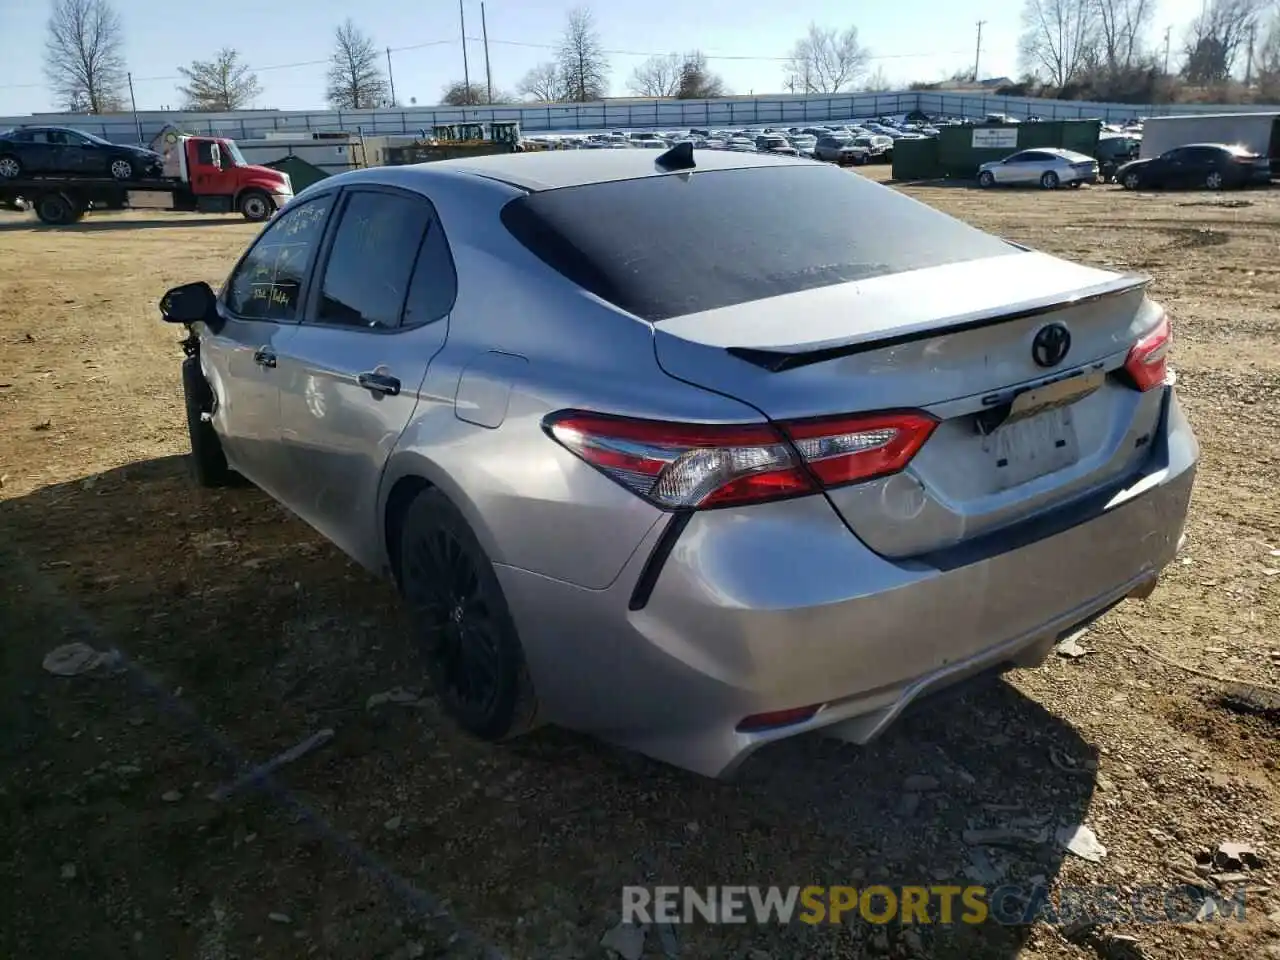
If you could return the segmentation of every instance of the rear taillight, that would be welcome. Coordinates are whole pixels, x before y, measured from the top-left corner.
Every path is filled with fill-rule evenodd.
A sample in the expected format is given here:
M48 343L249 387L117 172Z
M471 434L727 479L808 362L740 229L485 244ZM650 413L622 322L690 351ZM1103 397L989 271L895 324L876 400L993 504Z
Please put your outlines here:
M1163 315L1155 327L1136 342L1130 350L1124 365L1124 370L1138 390L1145 391L1161 385L1165 382L1168 374L1167 358L1172 345L1172 329L1167 315Z
M827 487L871 479L899 471L904 468L928 438L936 425L936 420L926 414L915 412L888 412L875 414L791 422L781 425L813 473Z
M757 502L816 492L824 487L865 480L902 470L924 443L937 421L919 412L888 413L797 421L782 424L700 425L633 419L569 411L548 417L543 426L557 442L629 490L663 509L698 509Z

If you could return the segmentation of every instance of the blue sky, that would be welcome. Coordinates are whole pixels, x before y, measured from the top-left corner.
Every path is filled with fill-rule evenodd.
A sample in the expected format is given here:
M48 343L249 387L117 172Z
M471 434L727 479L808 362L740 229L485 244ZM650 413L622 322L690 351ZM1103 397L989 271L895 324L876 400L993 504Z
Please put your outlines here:
M811 22L841 28L854 23L890 82L901 86L914 79L937 79L957 69L972 69L978 10L985 21L981 73L992 76L1016 74L1020 3L1014 0L969 4L946 0L853 4L836 0L684 0L657 5L649 0L595 0L590 6L611 61L611 94L626 95L626 79L647 54L701 48L734 93L768 93L782 90L782 58ZM358 5L338 0L223 0L202 4L162 4L152 0L113 0L124 22L128 66L134 75L138 109L176 108L175 68L231 45L258 71L264 90L255 107L288 109L323 108L325 64L263 69L326 59L332 48L333 28L349 15L381 48L391 46L397 99L433 105L446 84L463 76L457 0L366 0ZM485 0L494 89L512 90L526 70L551 56L559 35L572 0ZM48 7L37 0L0 0L0 117L54 109L53 97L43 84L41 50ZM1174 51L1187 21L1200 11L1201 0L1159 0L1149 43L1160 42L1166 25L1174 28ZM468 44L471 78L483 80L484 49L478 39ZM464 0L469 37L480 37L480 0Z

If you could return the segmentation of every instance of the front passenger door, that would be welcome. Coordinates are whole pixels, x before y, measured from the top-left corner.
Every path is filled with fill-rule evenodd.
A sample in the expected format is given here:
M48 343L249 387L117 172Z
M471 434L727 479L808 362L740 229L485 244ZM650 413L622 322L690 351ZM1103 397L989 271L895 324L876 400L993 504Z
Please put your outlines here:
M1005 159L997 172L997 178L1000 183L1015 184L1023 183L1027 180L1026 161L1026 152L1013 155Z
M108 173L109 163L107 149L91 141L72 132L61 131L57 133L61 140L61 161L63 168L69 172L77 174L99 176Z
M231 467L280 500L288 467L280 451L279 390L278 360L286 342L295 335L310 270L316 258L336 194L328 193L313 197L287 210L265 228L231 274L218 300L219 324L202 332L200 351L202 369L216 399L212 422Z
M444 345L456 288L452 256L431 202L419 194L393 188L368 186L348 188L309 296L303 323L280 357L282 439L291 461L285 503L348 553L375 570L379 565L376 506L383 467L415 411L429 362Z

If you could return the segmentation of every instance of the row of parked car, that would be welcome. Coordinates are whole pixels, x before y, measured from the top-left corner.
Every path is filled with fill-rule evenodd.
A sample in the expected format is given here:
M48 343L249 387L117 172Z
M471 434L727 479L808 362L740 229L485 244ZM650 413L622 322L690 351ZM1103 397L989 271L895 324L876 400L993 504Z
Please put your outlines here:
M1127 160L1117 165L1112 176L1103 175L1098 158L1060 148L1039 148L1020 151L1000 160L982 164L978 171L978 186L989 188L1001 184L1038 185L1047 189L1113 180L1127 190L1177 188L1205 188L1214 190L1268 184L1271 178L1271 163L1269 158L1240 145L1204 143L1179 146L1153 158Z
M678 143L689 142L696 149L714 149L745 152L768 152L809 157L848 165L891 161L894 142L900 139L923 139L938 134L940 126L960 124L961 120L917 118L919 122L883 117L876 120L861 120L845 123L788 127L770 126L729 129L692 129L685 131L614 131L607 133L554 137L554 146L583 149L667 149Z

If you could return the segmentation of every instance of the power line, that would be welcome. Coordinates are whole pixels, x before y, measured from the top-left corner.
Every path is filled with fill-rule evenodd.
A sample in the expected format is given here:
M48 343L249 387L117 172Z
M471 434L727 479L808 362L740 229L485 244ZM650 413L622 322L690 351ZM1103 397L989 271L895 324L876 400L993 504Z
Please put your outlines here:
M865 59L873 61L913 59L957 55L968 51L951 50L868 55ZM705 54L706 60L721 61L786 63L794 59L788 56ZM328 65L332 59L327 58L250 67L252 72L266 72ZM408 52L432 47L457 45L463 42L457 39L441 39L385 49L389 53ZM489 44L548 50L559 50L558 44L508 40L488 38ZM621 49L607 49L600 52L606 55L649 58L669 55L669 52L642 51ZM134 84L144 83L179 81L186 79L183 74L132 77ZM47 83L26 83L22 84L0 84L0 90L35 89L48 89ZM483 38L466 36L466 42L484 43Z
M707 60L778 62L789 62L796 58L787 56L734 55L703 54ZM953 50L911 53L868 55L866 59L876 60L903 59L955 55L968 52ZM559 44L538 43L523 41L503 40L490 37L488 43L537 49L558 50ZM604 55L645 57L666 56L671 52L642 51L618 49L605 49L600 51ZM467 37L468 42L482 42L481 38Z

